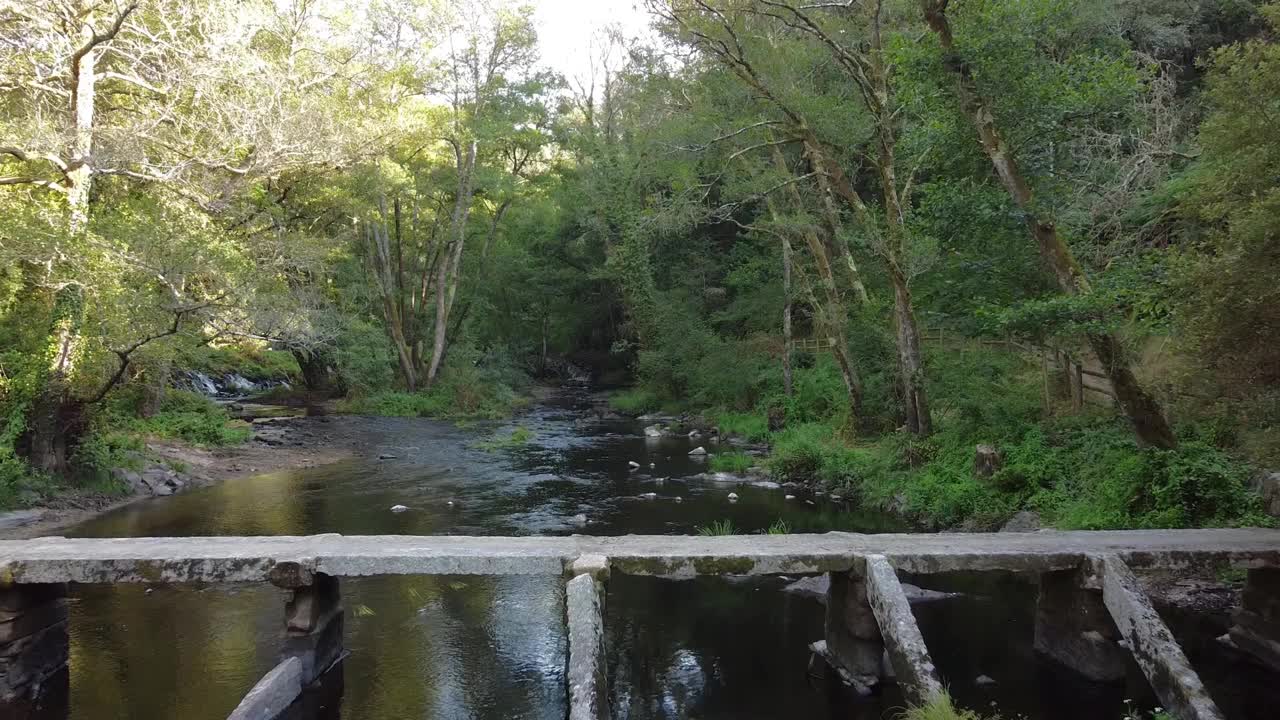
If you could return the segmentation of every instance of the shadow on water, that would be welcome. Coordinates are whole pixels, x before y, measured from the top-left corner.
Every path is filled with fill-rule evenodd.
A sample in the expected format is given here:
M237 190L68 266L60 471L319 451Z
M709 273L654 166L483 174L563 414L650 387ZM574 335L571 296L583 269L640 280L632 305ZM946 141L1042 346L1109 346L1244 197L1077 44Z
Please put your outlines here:
M690 479L706 469L686 438L644 439L637 423L594 415L588 395L565 391L509 424L461 428L428 420L333 417L330 428L364 441L367 458L307 470L268 474L125 507L76 529L84 537L141 536L348 534L561 534L690 533L714 521L729 519L740 532L760 532L780 518L796 529L876 531L902 529L884 517L804 496L785 501L783 490ZM564 718L567 712L563 676L566 654L562 582L559 578L414 576L343 580L347 657L337 697L314 699L306 717L380 720L411 718ZM824 609L816 598L780 591L787 579L704 579L682 582L620 576L611 579L606 606L610 677L616 717L639 720L665 718L889 718L903 702L892 692L863 701L807 676L808 644L821 637ZM280 591L266 586L84 586L72 590L70 717L85 720L224 719L241 697L274 664L284 608ZM958 697L973 708L996 702L1007 716L1054 720L1123 717L1123 698L1145 698L1140 676L1126 688L1082 684L1036 658L1030 649L1034 588L1008 578L974 577L950 580L972 594L915 608L941 672ZM519 425L534 436L524 445L486 451L481 442L506 437ZM982 673L999 681L993 688L978 688L973 680ZM392 514L395 503L411 510Z

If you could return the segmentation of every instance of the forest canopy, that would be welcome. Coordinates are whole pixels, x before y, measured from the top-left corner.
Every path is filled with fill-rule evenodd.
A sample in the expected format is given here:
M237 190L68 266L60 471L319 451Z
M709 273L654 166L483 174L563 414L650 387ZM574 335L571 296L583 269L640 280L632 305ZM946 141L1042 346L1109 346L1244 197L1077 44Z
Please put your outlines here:
M341 396L350 411L441 416L507 414L531 382L587 374L601 387L629 387L613 399L619 410L701 412L723 429L770 443L775 476L829 486L932 525L987 527L1024 508L1073 528L1268 523L1249 482L1280 457L1280 297L1274 281L1280 266L1280 4L1249 0L868 0L825 4L788 0L647 0L649 31L611 25L592 36L583 71L567 76L542 63L533 7L496 0L52 0L0 0L0 505L33 504L60 486L99 482L137 434L201 432L202 443L238 438L222 416L176 390L183 373L229 371L286 379L300 390ZM981 478L973 470L975 446L996 447L1000 466Z

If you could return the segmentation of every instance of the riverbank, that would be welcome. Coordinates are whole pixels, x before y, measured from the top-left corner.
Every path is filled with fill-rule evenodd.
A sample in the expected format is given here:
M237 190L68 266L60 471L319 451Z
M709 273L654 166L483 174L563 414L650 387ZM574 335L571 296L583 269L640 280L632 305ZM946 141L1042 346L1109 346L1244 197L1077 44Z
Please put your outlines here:
M252 424L250 439L241 444L218 447L200 447L174 439L150 438L146 440L145 453L151 465L171 468L178 493L226 481L270 472L308 468L334 463L359 455L361 439L340 416L262 418ZM143 483L129 487L124 494L72 488L48 499L35 507L0 514L0 538L19 539L51 535L120 507L155 497L157 493L148 491Z

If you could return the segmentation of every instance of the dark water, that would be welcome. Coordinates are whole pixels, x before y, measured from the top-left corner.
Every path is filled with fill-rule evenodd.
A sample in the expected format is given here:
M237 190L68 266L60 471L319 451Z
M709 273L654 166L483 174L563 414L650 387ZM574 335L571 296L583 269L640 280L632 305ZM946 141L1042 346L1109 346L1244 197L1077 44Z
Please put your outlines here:
M329 429L365 438L369 458L308 470L263 475L133 505L82 526L76 536L138 536L312 534L560 534L689 533L712 521L730 519L741 532L759 532L781 518L795 531L895 529L886 519L822 501L785 500L783 490L680 480L706 468L689 456L687 439L645 440L636 422L592 419L587 395L564 391L507 426L462 428L425 420L333 417ZM563 674L566 656L562 581L556 578L415 576L342 581L347 614L341 695L307 716L353 720L399 720L407 718L565 718L567 711ZM903 702L891 689L878 698L860 700L807 675L808 643L821 638L823 608L816 599L780 591L785 579L669 581L621 576L611 579L606 607L610 673L615 718L844 718L866 720L892 717ZM283 596L270 586L81 587L73 590L70 717L82 719L223 719L274 661L283 615ZM1004 716L1056 720L1123 717L1125 697L1149 707L1153 700L1138 674L1125 686L1093 686L1038 660L1030 650L1034 589L1009 577L967 578L950 581L972 592L959 599L916 606L920 624L942 674L959 701L981 710L995 704ZM518 423L534 433L531 442L519 447L486 451L477 442L509 434ZM1247 694L1227 704L1245 707L1234 717L1259 719ZM973 680L982 673L998 680L994 689L978 689ZM388 510L396 503L413 509L396 515Z

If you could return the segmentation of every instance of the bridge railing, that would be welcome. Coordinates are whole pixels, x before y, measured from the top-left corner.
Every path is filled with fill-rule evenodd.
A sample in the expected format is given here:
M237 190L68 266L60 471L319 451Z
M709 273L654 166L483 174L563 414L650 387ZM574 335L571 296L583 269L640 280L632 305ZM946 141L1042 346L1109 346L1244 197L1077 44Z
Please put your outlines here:
M48 538L0 542L0 708L36 697L51 677L65 672L68 650L66 595L68 583L268 582L287 590L281 662L252 689L231 718L263 720L277 716L342 657L341 578L407 574L550 575L565 577L569 657L565 678L572 720L609 718L602 607L604 588L611 573L679 578L713 575L831 574L825 638L813 646L848 683L864 693L890 676L885 658L909 699L924 703L943 689L896 574L1002 570L1039 575L1035 645L1040 652L1100 680L1123 673L1125 656L1132 654L1166 708L1180 719L1223 717L1133 575L1132 567L1176 568L1229 565L1249 570L1244 603L1226 640L1280 671L1280 530L1226 529L1216 530L962 534L853 534L728 536L520 537L343 536L85 539Z

